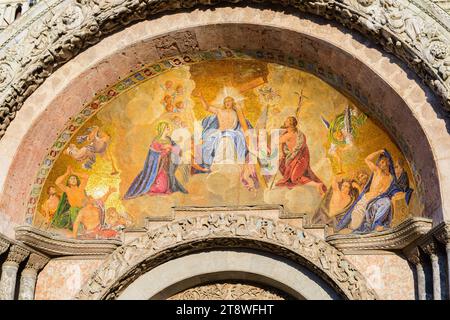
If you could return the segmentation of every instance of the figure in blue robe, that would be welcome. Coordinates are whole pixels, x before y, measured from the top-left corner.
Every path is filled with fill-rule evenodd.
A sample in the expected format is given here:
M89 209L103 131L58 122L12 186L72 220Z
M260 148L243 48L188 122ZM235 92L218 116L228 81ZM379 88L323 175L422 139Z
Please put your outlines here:
M236 155L236 160L240 163L244 163L245 160L248 153L248 149L246 144L244 132L239 121L237 121L233 130L229 130L219 131L219 123L217 115L211 115L203 119L202 124L202 154L202 162L200 166L206 169L209 169L213 163L216 155L217 149L221 140L226 137L231 138L234 144ZM252 127L250 123L246 118L247 125L250 130ZM201 171L197 171L199 174Z
M353 233L369 233L376 230L380 227L384 229L390 226L392 219L392 213L391 198L397 193L402 191L398 184L398 181L395 172L394 163L390 154L387 150L385 150L379 157L376 164L378 166L382 158L387 158L389 171L392 178L390 185L385 192L368 201L364 208L364 216L360 225L353 229ZM352 206L348 210L343 217L336 225L336 232L348 227L352 221L352 215L355 210L360 210L365 200L364 196L369 191L372 184L374 174L372 173L371 177L361 193Z
M158 124L158 136L153 140L148 152L142 171L136 177L125 194L124 199L132 199L146 194L153 195L162 195L177 192L187 193L186 189L180 183L175 176L178 161L175 158L179 156L179 147L168 137L169 129L169 125L165 121Z

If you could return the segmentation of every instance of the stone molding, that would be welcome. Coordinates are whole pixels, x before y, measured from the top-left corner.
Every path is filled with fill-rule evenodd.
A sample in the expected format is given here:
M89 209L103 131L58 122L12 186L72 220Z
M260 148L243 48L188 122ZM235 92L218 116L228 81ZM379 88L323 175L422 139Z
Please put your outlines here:
M12 29L7 28L0 38L0 107L0 139L5 134L6 130L25 100L49 76L59 67L85 49L100 41L103 37L116 32L131 24L165 12L180 9L190 9L202 5L214 6L227 3L227 1L197 0L199 1L123 0L112 1L108 0L49 0L38 4L30 9L26 19L18 20ZM284 1L271 1L270 3L293 7L300 11L320 16L330 20L334 20L351 29L355 29L382 46L387 52L391 52L409 65L441 99L445 108L450 111L450 24L435 17L436 13L419 6L410 0L307 0L305 1L294 1L288 4ZM177 49L181 54L183 50L196 50L188 43L185 47ZM161 51L164 56L164 42ZM170 54L174 51L167 49ZM240 3L236 0L232 3Z
M401 250L407 247L416 240L428 232L429 232L432 227L432 219L414 217L407 220L395 227L386 231L360 235L335 235L327 236L326 240L328 243L344 253L349 254L362 253L367 254L371 251L380 250Z
M238 214L223 213L181 219L152 230L114 251L94 273L77 295L77 299L114 299L129 284L135 279L147 271L164 262L189 253L219 247L244 247L268 251L281 255L306 266L317 273L335 289L349 299L377 299L375 291L371 289L357 269L347 260L343 254L325 242L302 230L289 225L253 215L249 216Z
M16 228L16 239L21 241L32 248L51 257L66 256L102 256L110 254L123 243L119 240L114 239L108 240L79 240L62 238L47 232L28 226L20 226Z

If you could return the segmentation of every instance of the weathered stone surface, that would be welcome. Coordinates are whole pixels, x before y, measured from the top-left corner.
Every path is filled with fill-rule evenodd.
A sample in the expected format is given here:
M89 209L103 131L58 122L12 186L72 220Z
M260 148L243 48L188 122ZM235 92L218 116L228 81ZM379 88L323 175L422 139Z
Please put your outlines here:
M288 256L294 260L299 260L318 273L324 275L324 279L334 288L350 299L374 299L378 296L366 283L358 271L345 259L344 255L323 241L301 230L285 224L261 217L229 214L211 214L211 215L182 219L150 231L144 235L119 248L102 264L87 282L77 296L80 299L110 299L116 297L124 287L144 272L161 263L165 260L169 260L193 250L206 249L211 246L242 247L251 247L266 250L270 247L279 254Z
M286 295L271 288L267 288L263 286L236 282L221 282L212 284L199 286L188 289L174 295L167 300L285 300L290 299Z
M198 5L216 5L222 1L211 2L207 0L193 1L173 1L169 2L128 0L112 1L104 0L100 1L80 0L65 1L55 0L40 3L30 11L49 12L39 15L39 19L26 21L3 36L4 41L0 46L0 88L3 92L0 97L0 138L4 135L6 129L25 100L54 70L75 56L81 51L102 39L106 35L116 32L128 25L160 13L183 8L192 8ZM335 20L347 27L358 30L409 64L441 98L446 108L450 109L450 51L448 47L450 36L448 25L444 23L437 23L431 11L421 11L412 3L405 0L373 0L369 1L355 0L336 1L332 0L291 1L290 6L299 10ZM175 38L160 38L159 56L196 49L196 40L192 35L180 41ZM11 45L18 38L22 39L20 45ZM285 2L271 2L285 6Z

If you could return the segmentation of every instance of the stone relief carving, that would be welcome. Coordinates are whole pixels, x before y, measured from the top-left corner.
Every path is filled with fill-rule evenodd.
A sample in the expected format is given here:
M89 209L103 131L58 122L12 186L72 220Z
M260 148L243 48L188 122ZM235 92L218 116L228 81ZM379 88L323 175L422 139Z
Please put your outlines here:
M28 250L17 245L12 245L10 248L7 258L5 263L10 263L19 264L27 258L30 253Z
M159 55L161 59L165 57L175 56L181 53L199 51L198 42L195 34L189 31L184 32L180 32L173 34L160 37L155 39L155 45Z
M49 259L47 257L33 253L32 253L29 258L26 264L25 269L31 269L37 272L39 271L48 263Z
M438 253L438 244L436 240L431 236L427 235L429 236L426 236L423 242L420 246L425 253L430 256L433 255L437 255Z
M11 244L7 241L1 238L0 239L0 255L6 252L8 249L10 245Z
M436 227L433 234L437 241L447 246L448 248L450 245L450 224L445 222L443 223L442 223Z
M181 8L190 8L196 5L215 5L222 2L205 0L193 1L178 1L100 0L80 0L64 1L52 0L47 5L52 8L46 17L30 21L24 20L17 22L26 24L28 28L18 27L18 33L5 38L9 39L0 46L0 61L6 61L0 67L0 139L4 135L7 128L26 98L57 68L84 49L98 42L105 36L121 29L130 23L145 19L154 14ZM311 13L335 20L370 37L411 66L441 98L447 110L450 109L449 51L447 45L450 39L450 32L435 19L431 12L420 11L417 6L406 0L315 0L301 1L297 0L289 3L300 11ZM197 49L195 36L186 34L178 38L161 38L160 55L166 55L175 50L193 50ZM274 1L282 5L286 5L285 1ZM17 54L7 50L13 47ZM17 44L14 40L18 38L23 39ZM19 66L27 65L27 69Z
M220 282L222 283L217 283L199 286L187 289L172 296L167 300L286 300L290 298L286 295L271 288L262 287L258 285L253 285L244 283L228 282Z
M229 246L245 246L263 249L269 247L278 253L297 259L323 275L331 285L351 299L376 299L376 294L367 284L361 274L346 260L344 255L323 241L313 236L291 226L261 217L223 213L182 219L153 230L149 230L146 234L119 248L111 254L101 267L97 269L79 293L77 299L90 299L113 298L131 281L158 263L162 263L164 259L170 259L194 249L207 248L212 243Z

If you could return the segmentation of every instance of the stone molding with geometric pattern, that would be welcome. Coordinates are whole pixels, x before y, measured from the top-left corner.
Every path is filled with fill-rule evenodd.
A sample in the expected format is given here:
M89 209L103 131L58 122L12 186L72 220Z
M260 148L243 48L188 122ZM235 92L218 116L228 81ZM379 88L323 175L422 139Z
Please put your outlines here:
M295 227L269 219L252 215L222 213L181 219L149 231L114 251L92 275L77 295L77 299L115 299L123 289L145 272L165 262L190 253L208 249L224 247L231 248L249 248L266 251L285 257L312 270L348 299L378 299L375 291L366 283L365 279L353 265L345 258L344 254L318 238Z
M336 21L348 28L357 30L408 64L440 98L445 108L450 111L450 24L445 13L427 0L416 1L410 0L321 0L266 1L176 0L171 1L153 0L50 0L40 2L27 12L26 18L18 20L0 35L0 140L4 135L7 128L26 99L59 67L87 48L98 42L106 36L119 31L132 24L162 13L180 9L193 9L201 5L212 6L230 3L236 4L267 3L288 7Z
M16 228L16 239L19 240L28 246L51 257L66 256L104 256L111 253L122 244L122 240L114 239L103 240L101 239L85 240L67 239L33 227L32 226L24 225Z
M397 250L401 250L407 247L416 240L429 232L432 227L432 220L430 219L418 217L414 217L406 220L400 224L390 229L384 231L358 235L357 234L345 235L339 235L339 234L327 236L326 241L339 250L347 254L355 254L360 253L367 254L370 252L380 250L389 250L393 251Z

